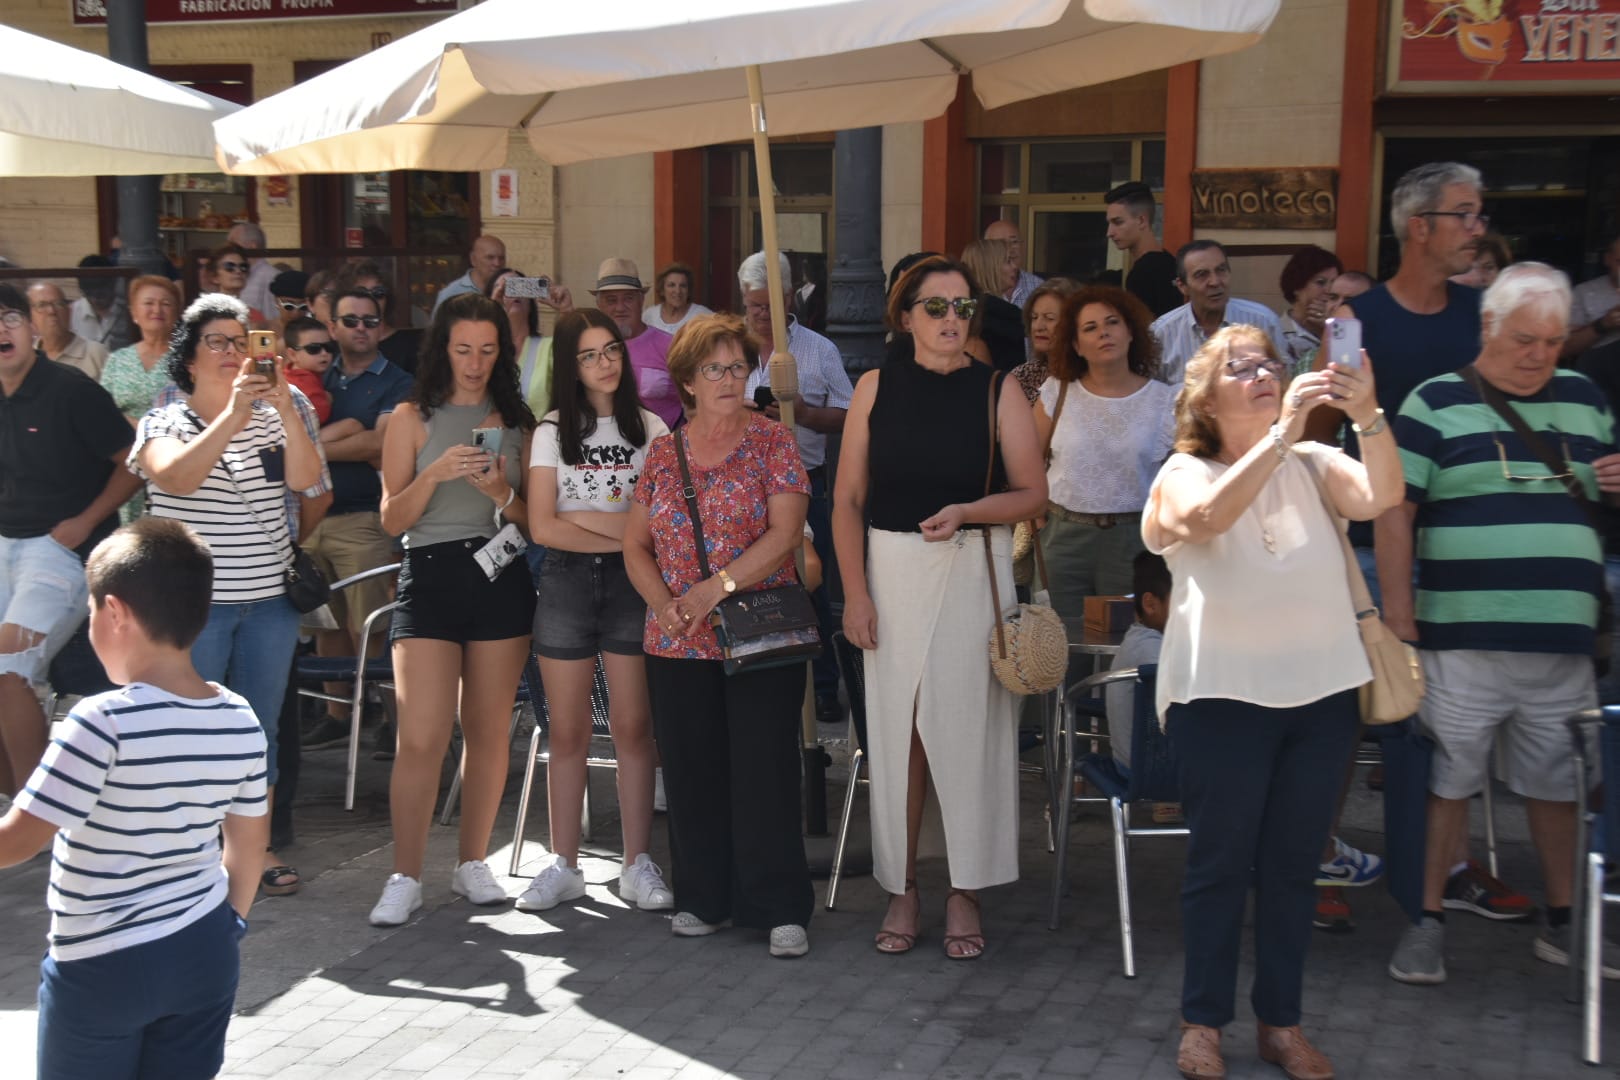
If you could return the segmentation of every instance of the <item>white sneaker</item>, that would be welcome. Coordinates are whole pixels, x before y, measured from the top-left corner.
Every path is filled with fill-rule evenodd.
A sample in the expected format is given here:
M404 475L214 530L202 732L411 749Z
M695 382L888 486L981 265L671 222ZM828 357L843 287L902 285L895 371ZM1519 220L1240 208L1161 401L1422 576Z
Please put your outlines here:
M724 924L720 923L706 923L693 913L687 912L680 912L672 917L671 925L672 935L686 937L699 937L713 934L720 930Z
M485 906L505 903L509 898L505 890L496 880L487 862L480 860L470 860L460 864L454 872L451 888L454 893L466 897L472 904Z
M655 767L655 778L653 804L654 813L667 813L668 807L664 784L663 772L661 767Z
M663 879L660 868L651 861L648 854L642 852L633 862L623 867L619 881L619 891L621 898L643 910L653 911L668 910L673 907L673 895Z
M380 898L369 914L369 923L374 926L399 926L407 922L412 914L422 907L422 888L419 880L396 872L387 881Z
M536 876L516 901L517 909L530 912L549 910L565 900L579 899L586 895L586 887L582 871L570 865L565 857L559 855Z
M770 933L769 951L771 956L781 958L791 958L803 956L809 951L809 942L806 928L797 925L787 924L773 928Z

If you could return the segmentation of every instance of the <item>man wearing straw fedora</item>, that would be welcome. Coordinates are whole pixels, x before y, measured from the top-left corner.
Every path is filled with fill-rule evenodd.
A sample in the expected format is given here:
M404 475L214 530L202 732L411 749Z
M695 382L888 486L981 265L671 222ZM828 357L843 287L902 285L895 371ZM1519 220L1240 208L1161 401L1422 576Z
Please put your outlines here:
M590 291L599 309L613 319L625 341L643 405L660 416L673 431L684 419L678 391L668 372L667 355L673 339L670 334L646 325L642 317L647 287L641 280L635 262L625 258L608 258L601 263L595 285Z

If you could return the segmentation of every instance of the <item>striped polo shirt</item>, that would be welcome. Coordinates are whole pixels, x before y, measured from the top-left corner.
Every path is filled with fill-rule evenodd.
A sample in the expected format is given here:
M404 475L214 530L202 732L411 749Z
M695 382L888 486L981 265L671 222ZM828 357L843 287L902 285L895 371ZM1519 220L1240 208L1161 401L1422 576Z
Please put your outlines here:
M1393 426L1406 480L1406 498L1417 505L1415 551L1417 566L1416 620L1423 649L1464 649L1565 654L1591 654L1603 575L1602 543L1582 508L1465 378L1451 372L1425 381L1408 396ZM1545 443L1568 460L1590 499L1599 499L1592 461L1614 451L1614 423L1602 394L1585 376L1561 369L1538 393L1525 397L1503 396Z
M173 438L187 443L199 437L206 425L184 400L151 410L141 419L129 460L130 468L147 481L147 512L155 516L179 519L192 526L209 546L214 560L213 604L251 603L284 595L284 573L291 549L285 506L286 433L279 414L267 404L256 402L248 422L232 439L201 485L188 496L166 491L140 468L139 455L150 439Z
M206 699L182 699L147 684L137 683L80 701L56 730L41 762L14 803L21 809L57 827L47 903L52 913L49 954L60 961L88 958L168 936L213 911L227 896L227 878L222 866L221 823L226 814L254 817L266 814L266 739L246 700L225 689Z

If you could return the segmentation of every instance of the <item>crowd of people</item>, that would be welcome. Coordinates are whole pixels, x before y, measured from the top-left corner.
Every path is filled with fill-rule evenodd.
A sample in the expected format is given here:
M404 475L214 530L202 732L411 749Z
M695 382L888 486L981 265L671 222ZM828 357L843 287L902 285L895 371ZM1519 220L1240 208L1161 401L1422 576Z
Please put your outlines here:
M1281 271L1282 312L1232 295L1228 252L1212 239L1159 250L1152 191L1135 182L1108 193L1108 239L1132 260L1122 282L1042 279L1026 270L1016 223L997 220L960 255L908 255L890 278L885 362L852 385L836 344L792 316L777 342L770 307L794 299L787 259L773 298L763 252L737 267L739 314L702 307L690 268L672 263L647 284L629 258L603 259L584 307L565 284L509 268L499 238L480 236L423 330L402 325L383 269L364 260L309 274L254 258L264 236L248 228L209 258L209 290L187 303L166 277L134 277L121 300L97 283L71 304L55 283L0 289L0 625L0 865L28 859L55 835L51 944L42 983L42 1075L88 1074L99 1035L219 1061L243 922L255 895L298 892L302 879L283 858L297 753L352 738L347 705L297 724L293 659L303 633L327 657L391 651L398 729L378 725L377 752L390 759L394 864L369 921L400 926L423 904L426 839L454 723L466 740L459 842L450 888L476 905L512 899L485 861L509 769L508 725L525 662L536 657L550 713L550 854L515 903L540 912L585 895L578 840L596 667L606 676L623 833L619 896L690 938L751 927L779 958L806 954L814 895L800 831L799 717L809 678L822 716L840 714L833 661L733 668L711 615L731 597L801 583L811 590L824 643L839 629L864 655L875 879L889 896L873 947L902 955L925 936L917 859L943 853L950 885L939 914L944 956L970 962L988 949L980 891L1018 879L1017 701L986 665L985 641L1015 593L1014 525L1042 549L1052 605L1077 621L1089 597L1133 595L1137 614L1120 663L1157 665L1155 709L1177 754L1182 803L1156 809L1190 830L1182 906L1187 936L1178 1067L1195 1080L1225 1075L1221 1031L1233 1018L1243 913L1254 892L1258 1053L1300 1079L1333 1075L1299 1027L1310 928L1350 929L1345 887L1377 880L1382 862L1334 837L1361 726L1356 690L1368 681L1339 531L1350 520L1354 555L1394 633L1418 646L1429 690L1415 723L1433 742L1422 913L1402 935L1388 972L1408 984L1443 983L1447 911L1522 920L1533 904L1469 858L1466 801L1496 774L1524 800L1544 873L1538 959L1567 965L1576 785L1562 721L1598 700L1599 602L1620 573L1620 530L1605 503L1619 492L1620 238L1605 250L1606 276L1578 287L1489 234L1480 174L1447 162L1408 172L1390 201L1401 267L1380 284L1320 247L1302 247ZM72 1003L173 963L179 950L220 955L221 980L183 1011L194 1038L165 1048L144 1021L82 1015ZM88 610L90 639L117 691L81 702L52 735L35 691ZM399 565L332 596L325 628L302 627L289 576L300 550L332 581ZM198 844L93 846L138 816L168 813ZM1115 758L1128 770L1130 687L1108 701ZM1359 320L1363 351L1328 355L1327 320ZM797 358L797 396L781 399L768 368L778 348ZM659 789L668 809L670 877L651 859ZM137 737L166 745L173 769L115 751ZM819 580L835 558L844 597L839 621ZM393 603L390 634L362 641L366 616ZM275 332L275 362L256 364L248 334ZM105 885L145 874L164 880L131 893Z

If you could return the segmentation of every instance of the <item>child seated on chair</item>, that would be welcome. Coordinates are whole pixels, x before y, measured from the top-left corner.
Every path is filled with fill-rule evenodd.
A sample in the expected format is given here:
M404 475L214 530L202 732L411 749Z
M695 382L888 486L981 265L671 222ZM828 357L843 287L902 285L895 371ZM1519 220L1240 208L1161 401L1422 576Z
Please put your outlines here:
M1163 556L1143 550L1133 559L1133 589L1136 620L1126 633L1111 666L1117 670L1158 663L1168 611L1172 580ZM1106 689L1106 707L1111 749L1115 762L1123 772L1129 772L1132 729L1135 707L1135 683L1130 680L1110 684ZM1181 816L1179 804L1155 804L1154 818L1155 824L1177 824Z
M47 903L52 912L48 954L41 964L37 1061L39 1078L205 1077L218 1073L238 982L239 944L259 881L267 841L265 735L243 698L198 676L189 649L209 618L213 575L211 552L191 528L174 519L141 517L97 545L87 561L90 640L117 689L81 700L61 725L30 780L0 823L0 868L29 860L55 837Z

